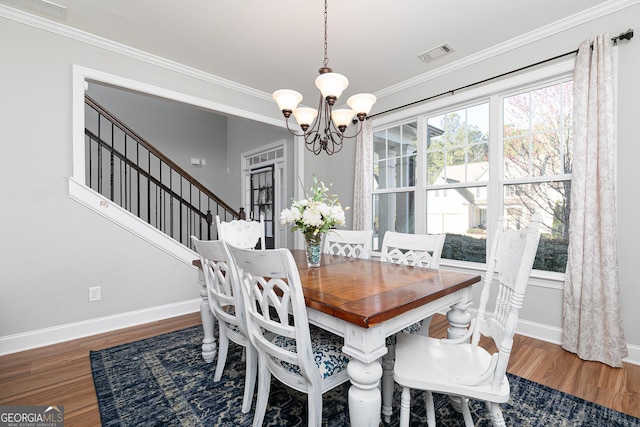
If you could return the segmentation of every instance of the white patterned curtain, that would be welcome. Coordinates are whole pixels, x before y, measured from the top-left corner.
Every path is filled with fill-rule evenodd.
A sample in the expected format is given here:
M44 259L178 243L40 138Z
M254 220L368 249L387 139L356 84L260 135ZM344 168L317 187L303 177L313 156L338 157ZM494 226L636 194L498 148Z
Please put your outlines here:
M574 138L570 225L570 237L563 306L563 330L562 347L586 360L599 361L614 367L622 367L622 358L628 355L620 314L618 272L615 173L615 107L613 62L611 40L607 33L596 36L594 42L587 40L580 45L576 60L574 80Z
M371 118L363 121L363 128L361 133L357 136L356 143L355 173L354 180L353 223L353 230L371 230L373 225L372 222L372 203L373 175L371 170L372 164L372 153L373 139Z

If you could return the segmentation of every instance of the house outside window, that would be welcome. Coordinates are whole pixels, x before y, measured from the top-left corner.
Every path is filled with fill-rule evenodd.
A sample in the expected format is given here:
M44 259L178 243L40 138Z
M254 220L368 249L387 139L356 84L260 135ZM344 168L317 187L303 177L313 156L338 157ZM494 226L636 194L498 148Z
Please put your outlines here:
M475 262L486 262L486 230L487 186L489 179L489 102L483 102L479 104L448 111L427 117L426 149L426 194L427 234L446 233L445 246L443 250L443 258ZM437 194L442 190L447 197L438 198Z
M541 239L533 269L564 274L566 266L570 206L572 134L572 81L568 72L563 77L552 77L542 83L527 86L520 82L515 90L503 84L494 92L456 104L439 103L438 107L415 116L416 120L374 131L373 171L375 179L373 197L374 221L374 251L379 251L384 233L390 230L412 233L443 233L447 234L441 264L463 266L467 263L486 263L487 244L491 239L491 227L499 216L504 216L510 227L518 229L527 226L531 215L537 213L542 216Z

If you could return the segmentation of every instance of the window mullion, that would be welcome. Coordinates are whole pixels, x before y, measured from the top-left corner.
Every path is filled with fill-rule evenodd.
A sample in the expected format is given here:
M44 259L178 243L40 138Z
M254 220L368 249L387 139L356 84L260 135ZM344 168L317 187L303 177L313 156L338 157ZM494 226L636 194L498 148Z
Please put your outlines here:
M417 157L416 162L418 166L416 171L415 198L415 227L416 233L426 234L427 230L426 217L427 219L426 194L426 183L427 179L426 175L427 155L427 125L426 116L420 116L417 122Z
M489 181L487 191L488 195L487 216L487 223L488 225L497 223L497 219L501 216L504 209L503 204L503 191L502 187L503 165L503 146L502 142L503 134L503 123L502 98L498 95L492 95L489 99L490 136L489 149ZM490 247L494 231L490 226L487 232L487 247Z

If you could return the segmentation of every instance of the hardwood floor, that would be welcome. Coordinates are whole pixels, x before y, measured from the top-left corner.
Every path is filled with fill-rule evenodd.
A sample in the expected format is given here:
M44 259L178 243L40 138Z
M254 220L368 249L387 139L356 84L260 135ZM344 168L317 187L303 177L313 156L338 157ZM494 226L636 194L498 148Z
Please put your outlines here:
M101 349L196 325L201 323L199 312L170 319L4 356L0 356L0 405L64 405L66 426L100 426L100 420L89 360L89 351ZM521 336L516 336L508 372L640 418L640 366L627 364L620 370L595 362L586 362L552 344ZM448 325L444 316L435 315L430 330L432 336L444 336Z

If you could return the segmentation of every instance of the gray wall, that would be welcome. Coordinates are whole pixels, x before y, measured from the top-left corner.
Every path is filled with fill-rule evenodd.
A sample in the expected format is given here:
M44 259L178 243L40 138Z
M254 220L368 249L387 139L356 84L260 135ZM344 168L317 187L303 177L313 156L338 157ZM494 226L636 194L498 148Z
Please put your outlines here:
M0 80L0 162L0 177L5 189L3 207L0 211L2 250L0 259L0 340L13 335L102 318L113 318L130 312L147 310L197 299L199 294L194 267L143 241L133 234L69 198L69 178L72 174L72 63L104 72L262 115L277 114L268 98L261 99L218 86L207 80L122 54L0 17L0 40L4 46L0 61L3 76ZM89 286L102 286L102 301L88 303Z
M69 198L68 181L72 173L72 63L205 99L279 120L279 114L268 97L251 96L196 77L11 20L0 16L0 39L5 46L0 59L2 74L0 81L0 156L5 205L0 212L2 251L0 270L0 338L22 333L189 300L198 297L194 270L190 265L175 259ZM623 43L619 50L618 176L619 192L618 206L619 232L618 237L622 314L627 341L636 347L640 346L640 324L635 305L640 298L640 287L636 285L635 263L640 232L637 223L635 164L640 157L640 145L637 139L637 100L640 90L640 42L636 39ZM374 112L402 105L575 49L582 40L604 31L616 34L634 25L630 18L640 16L640 3L623 10L548 36L541 40L397 93L380 98ZM313 172L326 183L333 182L333 190L347 205L352 195L354 148L348 144L340 154L329 157L304 154L304 180L307 187ZM561 324L561 290L534 286L527 295L522 319L557 329ZM251 146L265 140L278 140L278 136L263 137L258 131L230 121L227 125L227 165L230 169L228 181L235 181L237 158L244 140ZM102 285L103 300L97 303L87 302L87 287Z
M229 118L228 125L228 149L227 166L229 169L228 182L232 185L237 185L239 190L242 177L241 159L243 153L268 145L285 140L288 156L288 163L293 165L293 137L288 131L248 120L236 118ZM236 204L232 206L240 206L241 200L240 190L233 196L229 200ZM293 169L289 171L287 187L291 188L293 184ZM287 200L292 196L287 194Z
M314 175L327 186L330 188L329 193L337 195L343 208L350 208L345 211L346 223L346 228L352 228L352 211L355 153L356 153L356 138L348 138L343 140L343 147L340 152L329 156L324 153L315 155L305 149L304 160L304 175L305 191L308 191L312 184ZM347 131L348 136L354 134L357 128L352 125L350 125Z
M640 292L635 265L638 252L637 245L640 240L640 229L637 225L636 163L640 156L640 147L637 128L638 100L640 90L640 42L637 36L630 41L621 42L618 49L618 151L617 156L618 208L618 245L621 312L626 340L635 348L635 355L640 354L640 317L636 306L640 298ZM378 101L374 112L386 110L448 91L568 52L574 51L583 40L591 38L597 34L607 32L614 36L637 24L640 13L640 4L636 3L624 9L563 31L559 31L526 46L509 51L459 70L450 72L413 87L382 98ZM561 284L551 287L535 284L529 287L520 319L543 329L550 327L552 335L562 325L562 293Z
M225 116L214 114L208 111L178 102L90 82L87 94L108 110L187 172L224 200L228 200L235 188L225 184L227 158L227 120ZM190 158L206 159L206 166L194 166L190 164Z
M120 119L126 118L125 123L187 172L211 190L236 211L241 205L241 184L242 174L240 161L242 153L279 141L287 140L288 152L292 152L293 139L290 133L278 127L243 118L223 115L175 101L94 83L90 83L87 94ZM206 159L206 166L190 165L191 158ZM293 157L289 156L289 162L293 163Z

